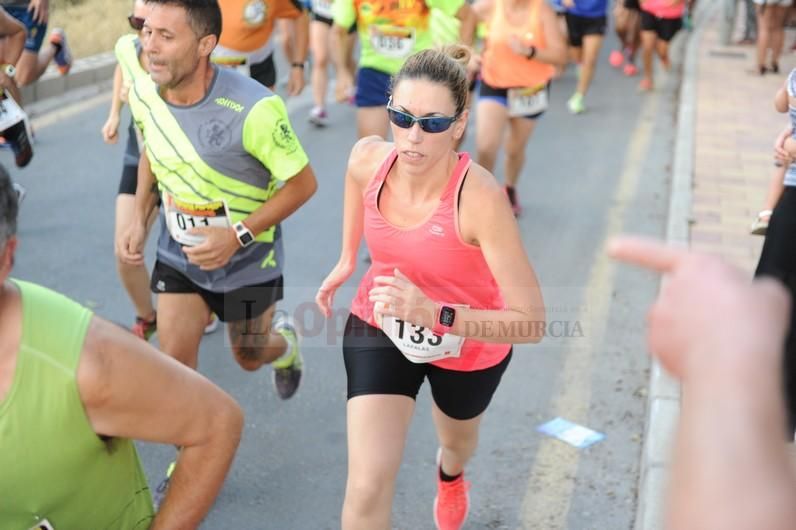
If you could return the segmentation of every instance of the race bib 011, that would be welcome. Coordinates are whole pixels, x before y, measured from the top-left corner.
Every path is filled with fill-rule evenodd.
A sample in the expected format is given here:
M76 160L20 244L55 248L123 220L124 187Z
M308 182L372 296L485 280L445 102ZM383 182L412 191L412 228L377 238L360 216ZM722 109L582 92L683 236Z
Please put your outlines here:
M414 47L415 39L415 29L393 26L370 26L370 42L376 52L386 57L393 58L405 58L411 53Z
M186 246L195 246L205 242L205 236L188 233L194 228L205 227L231 228L226 202L222 200L200 203L185 201L176 198L167 193L163 193L163 207L165 215L167 228L172 238L177 242Z
M526 88L512 88L508 90L508 107L510 117L516 117L531 116L546 111L548 107L548 97L547 84L541 86Z
M461 349L465 339L459 336L450 334L437 335L430 329L407 322L392 316L385 315L377 318L377 322L383 331L407 359L414 363L426 363L451 358L458 358L461 354ZM466 308L466 305L457 305L456 308Z

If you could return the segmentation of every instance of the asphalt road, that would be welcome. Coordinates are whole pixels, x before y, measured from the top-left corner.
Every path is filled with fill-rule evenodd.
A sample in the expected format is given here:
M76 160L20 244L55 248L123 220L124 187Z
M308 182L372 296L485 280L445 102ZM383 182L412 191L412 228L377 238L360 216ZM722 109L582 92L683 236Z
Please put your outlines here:
M637 80L628 80L608 67L606 48L588 101L589 111L579 117L567 114L564 103L575 87L574 69L553 84L551 106L527 148L527 165L518 189L526 213L519 221L526 246L543 287L551 327L548 337L538 346L519 346L484 421L479 451L466 473L472 484L469 529L630 529L633 523L649 364L643 341L644 312L657 290L656 277L613 264L602 252L608 236L622 231L662 237L666 218L678 75L672 72L653 95L637 94ZM320 189L312 201L284 224L287 258L285 309L297 315L309 329L304 342L308 369L297 397L282 403L271 389L270 369L245 374L234 361L222 331L204 338L199 369L233 395L243 405L247 419L242 444L225 486L202 528L233 528L317 530L338 528L346 474L345 381L340 338L345 310L366 263L338 296L339 320L325 323L311 305L316 288L339 256L343 173L355 132L352 108L344 105L331 106L329 128L319 131L305 122L310 104L308 91L289 104L294 126L318 176ZM122 160L122 145L104 146L99 133L107 111L106 100L71 113L66 105L58 118L40 122L32 165L12 173L29 191L20 215L20 243L14 275L56 289L93 308L101 316L130 325L134 313L116 276L112 245L115 199ZM433 529L431 507L435 492L434 461L437 446L432 426L428 390L424 387L418 400L394 503L394 528L405 530ZM606 434L603 441L581 451L537 432L537 426L559 415ZM141 454L151 485L157 485L175 452L171 447L140 444ZM0 162L12 166L10 153L0 153ZM474 147L471 132L464 147ZM155 257L151 238L148 259Z

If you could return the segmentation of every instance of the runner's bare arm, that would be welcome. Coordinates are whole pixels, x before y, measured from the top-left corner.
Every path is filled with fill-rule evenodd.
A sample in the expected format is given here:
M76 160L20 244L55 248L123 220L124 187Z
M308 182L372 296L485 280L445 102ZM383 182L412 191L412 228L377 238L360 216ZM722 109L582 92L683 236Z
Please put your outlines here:
M49 0L30 0L27 11L32 13L34 21L39 24L44 24L48 22L49 18Z
M243 425L243 417L240 408L232 398L197 372L184 366L128 332L95 316L89 327L77 373L78 388L91 426L98 435L134 439L182 446L166 498L152 525L151 529L196 528L211 507L223 483L238 445Z
M787 85L788 81L786 80L782 87L778 90L775 96L774 103L775 108L778 112L783 113L788 112L789 102L789 96L787 90Z
M343 231L340 263L355 265L356 257L360 244L364 226L363 195L370 180L376 172L379 164L390 148L379 136L370 136L361 139L354 145L348 161L345 178Z
M309 26L310 20L309 13L303 9L295 23L295 39L293 49L293 57L291 57L291 67L288 85L288 95L293 96L299 95L305 86L305 71L304 64L307 58L307 54L309 46Z
M478 21L482 22L486 22L490 19L492 12L494 8L494 0L478 0L472 4L472 9L475 14Z
M135 206L136 220L144 224L149 217L152 211L156 208L159 196L158 197L157 185L145 148L143 148L139 160L137 175L137 185L135 199Z
M540 9L542 28L546 42L546 48L537 48L534 58L536 60L557 66L564 66L567 61L567 55L568 51L566 38L561 32L559 23L556 13L547 2L540 2Z
M26 37L26 30L24 25L19 21L7 13L4 9L0 8L0 36L2 36L2 56L0 59L3 63L8 64L15 65L18 61L24 49Z
M460 19L460 42L470 47L472 47L475 41L476 30L478 18L470 3L465 2L456 13L456 18Z
M113 81L112 98L108 118L103 126L102 131L103 140L107 143L115 143L118 139L118 130L122 105L121 91L122 85L122 73L120 65L116 64Z
M385 142L379 136L370 136L361 139L354 145L348 163L345 178L343 226L341 252L337 263L324 280L316 296L316 303L326 316L330 317L335 292L352 275L356 268L357 256L364 229L364 218L363 195L370 180L376 172L380 163L392 148L392 144Z
M9 76L4 72L0 70L0 87L9 92L14 101L21 102L21 94L19 88L14 79Z
M244 220L245 225L256 235L283 221L310 199L317 189L317 180L311 167L308 163L299 173L287 180L283 186L270 198Z
M304 64L307 59L309 47L309 34L310 18L309 13L303 9L301 15L296 19L295 30L296 32L295 37L293 56L291 59L293 63L297 63Z
M504 192L492 175L480 166L473 164L463 186L459 212L461 237L465 242L480 246L486 262L504 297L506 310L478 310L468 309L458 310L452 333L488 342L507 343L518 343L539 342L544 334L545 310L541 288L523 245L518 226ZM439 300L444 303L456 303L456 300Z

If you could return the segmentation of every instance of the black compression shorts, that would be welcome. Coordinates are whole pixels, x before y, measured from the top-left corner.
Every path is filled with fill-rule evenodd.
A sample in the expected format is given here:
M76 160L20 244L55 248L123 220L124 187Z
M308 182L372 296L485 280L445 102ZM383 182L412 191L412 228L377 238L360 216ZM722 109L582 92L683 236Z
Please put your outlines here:
M343 351L348 383L348 399L363 395L385 394L402 395L415 399L424 379L428 378L434 402L449 417L460 420L472 419L485 411L512 356L511 352L497 365L478 371L458 371L440 368L429 363L416 364L408 360L381 330L371 326L352 313L346 325L343 343Z

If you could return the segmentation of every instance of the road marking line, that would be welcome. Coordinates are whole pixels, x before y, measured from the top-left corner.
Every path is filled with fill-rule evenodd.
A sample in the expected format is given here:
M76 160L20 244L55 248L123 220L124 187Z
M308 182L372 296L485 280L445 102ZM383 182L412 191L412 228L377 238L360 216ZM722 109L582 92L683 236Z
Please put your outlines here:
M600 246L596 251L584 295L584 302L576 317L578 322L585 322L590 318L591 337L586 347L572 343L565 352L565 360L555 386L552 413L578 423L585 423L588 417L591 395L592 357L595 349L602 347L617 267ZM550 438L543 438L540 442L529 477L521 508L521 524L524 529L565 529L580 458L580 450ZM618 186L607 214L606 236L617 235L622 231L627 210L637 192L643 165L652 140L652 130L661 96L657 93L648 96L633 132Z
M31 123L34 129L41 130L80 113L85 112L98 105L104 103L109 102L111 98L110 92L106 92L89 98L78 103L68 103L63 107L57 110L52 110L31 119ZM98 127L97 135L100 135Z

